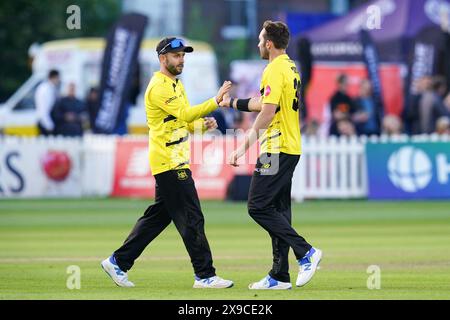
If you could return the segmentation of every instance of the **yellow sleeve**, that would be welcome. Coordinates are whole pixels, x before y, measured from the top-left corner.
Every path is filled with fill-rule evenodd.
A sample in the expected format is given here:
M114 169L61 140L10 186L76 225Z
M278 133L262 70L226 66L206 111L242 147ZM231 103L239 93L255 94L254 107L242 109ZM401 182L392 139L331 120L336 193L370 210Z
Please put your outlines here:
M190 123L210 113L215 110L218 106L216 103L215 98L212 98L200 104L194 106L190 106L190 105L184 101L186 100L179 97L169 88L162 86L156 86L151 90L149 99L156 105L162 109L169 114L179 119Z
M203 133L207 131L207 129L204 124L205 120L202 118L199 119L194 121L190 123L188 123L188 129L190 133L199 132Z
M282 93L283 85L283 77L282 72L274 68L272 68L267 70L264 74L262 84L263 82L263 88L264 90L262 98L262 103L269 104L279 105Z

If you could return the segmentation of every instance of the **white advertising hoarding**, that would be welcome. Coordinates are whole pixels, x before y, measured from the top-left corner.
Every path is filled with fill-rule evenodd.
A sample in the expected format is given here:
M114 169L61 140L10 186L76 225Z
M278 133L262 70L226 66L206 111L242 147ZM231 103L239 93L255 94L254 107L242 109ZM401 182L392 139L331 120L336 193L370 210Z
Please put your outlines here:
M49 141L32 139L0 139L0 198L33 197L78 197L82 195L81 166L81 140L72 139L53 139L49 144Z

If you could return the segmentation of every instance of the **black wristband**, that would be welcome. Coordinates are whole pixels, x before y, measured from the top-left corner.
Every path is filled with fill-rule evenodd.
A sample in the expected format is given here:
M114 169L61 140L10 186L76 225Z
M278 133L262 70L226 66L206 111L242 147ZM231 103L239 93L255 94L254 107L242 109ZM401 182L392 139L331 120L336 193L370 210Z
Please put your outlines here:
M250 98L246 99L238 99L236 105L237 103L237 109L241 111L248 112L252 112L248 109L249 101L250 103Z
M235 99L234 98L230 98L230 101L229 108L234 108L233 105Z

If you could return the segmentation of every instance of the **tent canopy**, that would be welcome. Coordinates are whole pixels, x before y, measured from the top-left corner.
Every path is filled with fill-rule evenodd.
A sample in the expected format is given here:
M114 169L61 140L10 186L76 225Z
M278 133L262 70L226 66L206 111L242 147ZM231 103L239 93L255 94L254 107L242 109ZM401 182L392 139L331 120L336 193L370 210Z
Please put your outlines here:
M330 61L360 61L362 57L362 46L359 39L359 31L366 28L376 44L380 54L381 62L405 62L410 48L416 36L425 30L434 30L438 34L442 33L441 27L450 14L450 0L375 0L361 6L342 17L304 33L299 36L308 38L312 43L312 52L315 60ZM380 24L380 28L377 28L377 16L378 12Z

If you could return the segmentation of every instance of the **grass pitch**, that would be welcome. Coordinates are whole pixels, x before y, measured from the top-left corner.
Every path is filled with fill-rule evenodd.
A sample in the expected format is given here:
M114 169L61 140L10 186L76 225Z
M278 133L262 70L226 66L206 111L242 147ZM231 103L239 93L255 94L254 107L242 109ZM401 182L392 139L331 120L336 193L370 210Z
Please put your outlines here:
M100 267L100 262L122 243L151 200L89 199L82 200L0 200L0 299L254 299L450 299L450 202L401 202L327 201L307 202L293 205L293 220L296 230L312 244L322 249L324 254L320 270L306 287L285 291L251 291L247 289L248 284L265 276L271 265L271 242L267 234L247 215L245 203L235 203L202 201L206 222L206 230L218 275L234 280L235 287L224 290L204 290L192 289L193 271L181 239L172 224L146 249L128 275L135 284L135 288L117 288ZM81 271L81 289L67 289L68 276L67 267L77 265ZM370 275L367 270L373 264L381 269L381 289L368 290L367 283ZM297 268L294 256L291 251L291 281L295 284Z

